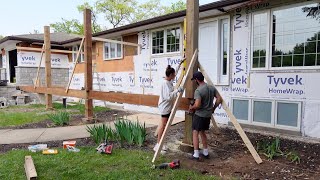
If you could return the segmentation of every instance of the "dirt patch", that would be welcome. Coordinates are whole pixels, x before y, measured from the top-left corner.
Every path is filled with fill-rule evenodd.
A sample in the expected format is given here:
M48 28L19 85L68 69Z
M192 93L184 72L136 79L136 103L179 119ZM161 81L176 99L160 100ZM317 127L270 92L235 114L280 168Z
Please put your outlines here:
M226 179L236 178L237 179L319 179L320 175L320 159L319 154L320 144L309 144L302 142L294 141L285 139L281 139L281 148L283 151L288 150L294 150L301 156L301 164L292 163L288 160L284 158L277 158L271 161L267 160L264 155L260 155L263 160L263 164L257 165L250 153L242 142L240 137L233 129L223 128L220 135L215 134L212 129L209 132L209 147L210 159L205 159L201 162L197 162L189 159L190 154L178 151L178 141L181 141L184 135L184 122L171 127L166 142L166 143L170 150L165 156L169 157L171 159L180 159L183 168L195 170L207 175L214 175ZM147 151L151 151L156 142L156 138L153 134L156 128L148 128L147 131L148 132L147 139L144 146L140 148L135 146L126 146L122 148L129 149L138 149ZM27 149L29 144L12 144L10 145L0 145L0 154L14 149ZM259 140L270 140L274 138L256 133L246 133L255 147ZM89 138L82 139L77 139L77 146L95 146L94 142ZM47 142L49 147L62 147L62 141L55 141L53 142ZM120 144L115 142L115 148L121 148Z
M114 119L114 115L116 114L120 117L135 114L135 112L131 112L118 110L114 110L110 109L112 110L108 110L95 113L95 121L96 123L113 121ZM20 126L0 127L0 129L25 129L44 128L49 128L56 127L52 122L50 119L42 121L36 123L32 123L26 124ZM86 117L85 116L80 114L71 114L70 121L70 126L72 126L83 125L82 118Z

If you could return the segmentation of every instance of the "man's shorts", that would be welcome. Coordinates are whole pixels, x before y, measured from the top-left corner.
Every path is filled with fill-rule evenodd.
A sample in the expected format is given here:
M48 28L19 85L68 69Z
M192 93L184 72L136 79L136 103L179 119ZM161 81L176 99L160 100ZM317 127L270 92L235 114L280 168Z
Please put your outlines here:
M192 130L201 131L209 130L211 117L202 117L198 116L195 114L194 113L192 124Z
M171 113L168 114L162 115L160 116L162 117L169 118Z

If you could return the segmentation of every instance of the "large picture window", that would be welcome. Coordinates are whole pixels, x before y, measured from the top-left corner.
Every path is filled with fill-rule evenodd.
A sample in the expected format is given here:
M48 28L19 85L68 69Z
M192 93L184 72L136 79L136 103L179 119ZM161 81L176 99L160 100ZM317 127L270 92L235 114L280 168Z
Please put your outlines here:
M307 16L308 12L302 11L306 8L311 7L315 7L320 6L317 4L313 4L309 5L305 5L284 9L276 10L272 12L272 58L271 67L282 67L315 66L320 65L320 61L319 57L320 51L320 42L319 44L320 38L319 36L320 32L320 21L312 16Z
M163 30L155 31L152 32L152 54L160 54L167 53L180 52L180 44L181 34L179 26L174 28L167 28Z
M123 55L123 48L122 44L116 43L111 43L107 42L105 43L104 44L104 60L111 60L118 59L122 59ZM114 40L121 41L122 41L122 38L118 38Z

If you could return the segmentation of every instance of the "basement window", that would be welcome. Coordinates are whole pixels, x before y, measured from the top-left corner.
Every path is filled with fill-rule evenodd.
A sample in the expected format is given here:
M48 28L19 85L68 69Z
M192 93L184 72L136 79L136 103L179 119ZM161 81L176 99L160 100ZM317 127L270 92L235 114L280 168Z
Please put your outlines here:
M76 60L77 54L80 47L80 45L76 45L78 46L73 46L72 49L72 51L75 51L72 53L73 61L74 63ZM78 63L79 62L84 62L84 59L83 48L82 48L80 53L83 53L79 55Z
M174 53L179 52L180 52L181 32L180 27L172 27L170 28L166 28L161 30L157 30L152 32L152 54Z
M104 44L104 60L109 60L122 59L123 57L123 45L118 43L113 43L107 42L105 43ZM122 38L118 38L116 39L113 40L122 41Z

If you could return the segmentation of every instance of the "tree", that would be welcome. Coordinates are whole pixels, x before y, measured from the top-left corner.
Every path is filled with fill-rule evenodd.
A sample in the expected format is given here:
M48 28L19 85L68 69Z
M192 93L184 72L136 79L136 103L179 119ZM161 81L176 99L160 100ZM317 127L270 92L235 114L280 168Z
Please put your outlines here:
M91 9L92 13L92 30L94 33L99 32L103 29L101 27L97 22L97 12L96 8L95 8L88 3L86 2L82 5L77 6L78 11L82 13L84 13L82 12L86 9Z
M307 17L310 16L317 19L318 20L320 20L320 3L318 3L317 6L311 7L303 7L302 10L303 12L308 13L307 16Z
M0 34L0 39L3 39L5 37L1 35Z
M176 12L181 11L186 9L186 4L185 0L180 0L175 3L171 3L171 6L165 7L167 6L164 6L165 12L165 14L173 13Z

